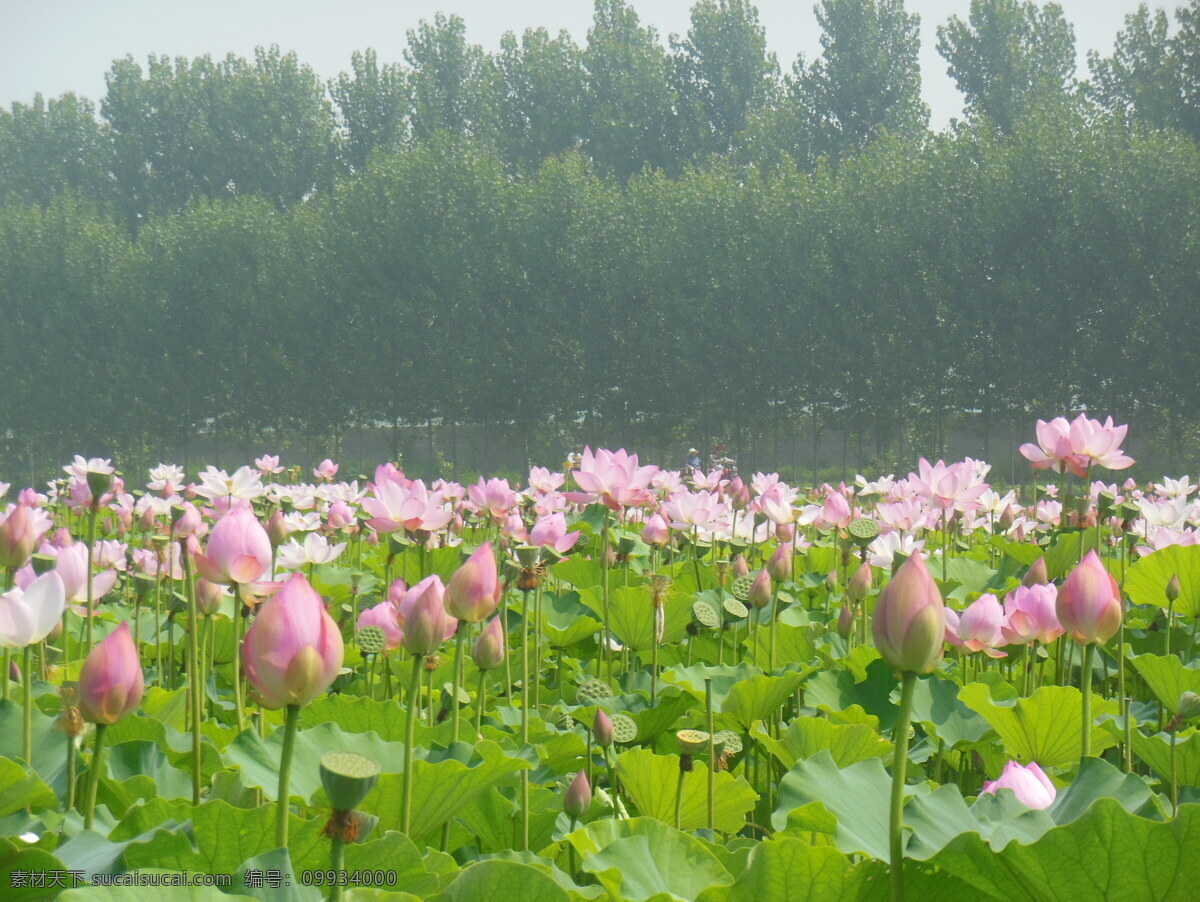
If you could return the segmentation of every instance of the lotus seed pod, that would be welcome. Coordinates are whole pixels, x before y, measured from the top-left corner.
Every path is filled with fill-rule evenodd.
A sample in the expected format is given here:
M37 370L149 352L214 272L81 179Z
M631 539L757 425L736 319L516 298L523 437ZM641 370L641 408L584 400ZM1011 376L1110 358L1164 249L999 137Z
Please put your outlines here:
M360 804L375 786L380 772L380 766L372 759L354 752L344 751L330 751L322 756L319 767L321 781L332 808L338 811L352 811Z

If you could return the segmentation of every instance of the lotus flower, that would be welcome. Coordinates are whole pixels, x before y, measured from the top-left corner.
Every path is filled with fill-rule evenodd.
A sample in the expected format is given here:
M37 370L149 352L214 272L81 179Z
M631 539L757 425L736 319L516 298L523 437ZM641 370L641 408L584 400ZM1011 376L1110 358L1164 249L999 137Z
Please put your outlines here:
M565 516L561 513L553 513L539 519L528 533L528 541L533 545L552 548L555 552L561 555L565 554L572 549L582 534L578 531L567 533Z
M875 643L885 662L894 670L904 673L928 674L935 670L942 656L946 621L945 607L940 594L919 553L913 553L902 565L881 592L874 612L872 626Z
M958 640L963 647L973 652L982 651L990 657L997 658L1006 657L1005 653L997 650L996 646L1004 644L1002 629L1004 622L1004 610L994 595L984 594L969 605L958 619L956 631Z
M1045 644L1058 638L1064 631L1056 612L1057 591L1054 586L1046 584L1036 584L1029 586L1020 586L1007 595L1004 602L1005 620L1002 630L1007 644L1028 644L1035 641Z
M242 656L246 676L259 702L266 708L277 709L286 705L305 705L327 689L332 683L342 665L344 652L343 641L337 626L326 610L320 598L301 573L292 575L279 592L263 603L244 638Z
M383 601L376 605L364 609L359 613L356 623L356 630L360 631L367 626L376 626L382 629L386 638L386 646L388 650L394 650L401 645L403 636L396 609L390 601Z
M361 506L370 516L367 524L379 532L391 532L401 529L435 531L447 525L453 516L453 512L443 506L443 496L438 492L429 493L421 480L414 480L409 485L389 478L381 481L377 470L377 479L371 496L363 498Z
M1010 760L1005 766L1000 777L996 780L983 783L981 794L995 794L999 789L1006 788L1012 790L1019 801L1032 809L1045 809L1053 803L1056 797L1056 789L1050 780L1035 762L1024 767L1015 761Z
M587 812L592 800L592 792L584 771L580 771L568 787L563 800L563 811L571 817L577 819Z
M444 586L435 574L416 584L405 596L400 607L400 614L404 632L403 645L412 655L428 655L436 652L441 643L454 634L458 627L458 621L446 612L444 604Z
M59 623L66 604L65 590L61 578L52 570L36 578L26 589L14 588L0 596L0 647L23 648L41 641L47 637Z
M664 545L669 541L670 535L668 525L660 514L655 513L646 520L641 533L641 537L646 544L660 546Z
M598 500L611 510L619 510L623 507L643 503L651 497L647 489L658 468L651 466L639 467L637 454L630 455L623 449L613 452L601 448L593 454L589 446L584 448L579 469L571 473L583 494L572 498L585 503Z
M504 635L499 617L493 617L487 624L475 642L472 649L472 658L477 667L482 671L493 669L499 666L504 660L505 650Z
M495 557L490 543L484 542L452 575L446 589L445 598L447 611L456 618L471 623L478 623L490 616L496 609L502 590L498 575Z
M1122 607L1119 588L1114 578L1108 573L1095 550L1091 550L1072 571L1057 594L1056 611L1060 624L1081 644L1106 643L1119 629L1122 618Z
M249 509L238 507L231 510L216 523L207 541L204 554L194 554L194 560L200 575L211 582L224 585L236 584L243 585L257 581L271 566L272 553L270 540L265 530Z
M79 709L84 719L92 723L108 725L115 723L139 705L144 693L144 679L137 650L134 645L128 623L122 622L118 627L93 648L86 658L79 673L77 693Z

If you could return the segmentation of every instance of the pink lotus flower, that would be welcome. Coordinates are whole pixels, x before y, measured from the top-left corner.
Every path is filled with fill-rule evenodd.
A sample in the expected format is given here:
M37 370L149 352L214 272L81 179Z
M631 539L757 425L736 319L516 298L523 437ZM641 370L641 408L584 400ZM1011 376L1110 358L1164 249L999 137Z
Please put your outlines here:
M668 521L673 529L689 532L696 528L705 529L724 511L724 507L720 502L717 495L711 492L679 492L661 506L660 512Z
M405 596L399 608L399 613L404 633L403 646L413 655L428 655L436 652L441 643L454 634L458 627L458 621L445 611L444 600L445 587L437 576L433 575L416 584Z
M1056 608L1057 591L1053 585L1035 583L1030 586L1020 586L1007 595L1004 602L1005 620L1002 630L1007 644L1029 644L1036 641L1044 644L1053 641L1063 634L1064 630L1057 617Z
M80 711L84 719L92 723L110 725L115 723L139 705L144 693L144 679L137 650L134 645L128 623L123 621L119 626L92 649L85 660L79 674L77 691Z
M277 474L283 472L283 468L280 464L280 456L268 454L254 460L255 465L263 476Z
M93 600L98 601L112 589L115 584L118 575L115 570L108 569L89 576L87 565L87 546L81 542L58 550L56 557L55 571L59 576L64 586L66 601L72 604L72 610L80 616L87 616L86 603L89 577L91 581Z
M331 529L344 529L354 524L354 516L348 504L343 500L334 500L326 514L326 526Z
M909 474L909 480L914 489L936 507L944 511L953 510L968 512L978 509L980 496L988 489L988 485L980 480L972 461L966 460L948 466L941 460L932 465L923 457L919 461L919 474Z
M195 594L198 613L210 616L217 613L228 594L224 586L209 582L202 578L198 578L195 585Z
M207 541L204 554L195 554L194 559L199 575L211 582L224 585L253 583L266 573L271 564L272 552L270 540L265 530L249 509L239 507L233 509L216 523Z
M1079 477L1085 477L1090 466L1097 465L1110 469L1124 469L1133 465L1134 460L1123 454L1119 447L1126 434L1128 425L1115 426L1110 416L1103 424L1081 413L1075 420L1069 423L1061 416L1048 423L1039 419L1036 425L1038 444L1024 443L1019 450L1030 462L1034 469L1052 469L1056 472L1068 471Z
M480 623L495 611L502 591L502 586L498 577L496 560L490 543L485 542L459 567L451 577L445 592L445 608L452 616L469 623Z
M356 630L360 631L367 626L376 626L382 629L386 638L386 646L389 651L397 648L401 645L403 634L400 627L396 609L390 601L384 601L372 607L364 609L360 612L356 622Z
M973 652L982 651L990 657L996 658L1007 657L1006 653L997 650L996 646L1004 644L1002 629L1004 621L1004 611L998 600L992 594L984 594L969 605L958 619L956 631L959 643L965 648ZM946 618L949 622L949 610Z
M1103 644L1114 636L1121 625L1122 607L1119 588L1114 578L1108 573L1095 550L1091 550L1071 572L1058 593L1056 601L1056 613L1063 628L1082 644L1096 643Z
M504 660L505 650L504 636L501 622L499 617L493 617L484 628L474 644L472 651L472 658L477 667L483 671L493 669L499 666Z
M453 512L443 507L441 494L437 492L429 493L421 480L414 480L408 485L389 479L374 484L373 494L364 498L361 503L362 508L371 516L367 523L375 530L386 533L402 529L433 531L443 528L453 518Z
M982 787L981 794L996 794L999 789L1010 789L1023 804L1032 809L1045 809L1053 803L1056 797L1056 790L1053 784L1036 763L1023 766L1011 759L1005 766L1001 775L997 780L985 782Z
M532 467L529 474L529 487L536 493L546 494L557 491L565 483L565 474L551 471L543 467Z
M38 541L51 527L52 521L44 511L21 504L13 505L9 504L0 517L0 567L11 570L15 570L25 565L29 560Z
M538 520L529 532L529 543L536 546L551 547L558 555L563 555L572 549L582 534L578 531L567 533L565 516L561 513L553 513Z
M583 493L583 497L568 495L573 500L587 502L599 501L614 512L626 506L641 504L649 500L650 494L646 489L659 468L652 466L639 467L637 454L630 455L623 449L613 452L601 448L593 454L589 446L585 447L579 469L571 473Z
M327 482L331 482L336 476L340 467L329 459L324 459L318 466L313 469L313 474L315 478Z
M872 628L875 644L884 660L894 671L922 674L931 673L942 659L946 620L946 610L939 591L919 553L912 553L880 593L873 616Z
M668 525L660 514L655 513L646 520L641 533L641 538L649 545L661 546L666 544L670 537Z
M21 648L40 642L48 636L59 623L66 604L65 591L60 577L52 570L34 580L26 589L14 588L0 596L0 647Z
M479 481L467 488L468 498L473 510L481 516L486 516L495 524L503 523L516 503L517 497L506 479L493 478L487 481L480 477Z
M848 526L852 517L850 506L844 496L836 491L826 497L822 507L821 520L831 528L844 528Z
M262 604L243 640L242 657L247 679L257 700L266 708L277 709L286 705L305 705L327 689L332 683L342 665L344 652L343 640L336 624L326 611L321 599L300 573L292 575L279 592Z

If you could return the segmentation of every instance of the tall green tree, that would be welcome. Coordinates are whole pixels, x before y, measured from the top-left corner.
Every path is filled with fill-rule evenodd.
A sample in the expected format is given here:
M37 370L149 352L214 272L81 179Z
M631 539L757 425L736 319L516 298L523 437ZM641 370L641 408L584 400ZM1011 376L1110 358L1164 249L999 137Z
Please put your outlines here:
M111 201L110 146L91 102L72 93L47 101L38 93L31 104L13 103L10 110L0 109L0 202L31 202L43 205L48 204L55 193L63 189L75 191L100 203Z
M882 131L911 136L926 128L930 111L920 99L919 38L920 16L906 12L903 0L824 0L814 8L822 33L822 55L805 69L799 61L794 73L794 94L810 119L818 154L839 155L860 150Z
M459 16L437 13L432 23L423 19L416 29L408 30L404 59L412 69L408 75L412 105L410 120L413 137L422 141L438 131L484 139L490 138L494 132L494 112L489 58L480 45L467 42L465 21Z
M1072 90L1075 65L1075 31L1056 2L1040 6L1031 0L972 0L968 21L953 15L938 31L938 52L948 62L948 71L965 97L967 112L972 119L985 118L1004 134L1012 133L1018 120L1037 104L1062 102Z
M759 22L758 9L747 0L699 0L691 10L691 26L685 39L675 42L674 68L676 88L684 115L695 115L704 150L724 154L731 150L736 135L745 128L749 119L764 110L773 99L779 80L778 64L774 54L767 51L765 30Z
M408 134L407 116L412 105L405 69L397 64L379 65L375 49L368 49L364 52L355 51L351 58L351 71L341 73L329 82L329 92L336 105L345 140L344 151L345 160L354 171L362 171L371 152L377 149L398 149Z
M1136 12L1126 16L1124 27L1117 35L1113 53L1105 58L1096 51L1089 51L1088 60L1091 78L1086 90L1089 98L1103 110L1127 122L1139 122L1154 128L1173 128L1179 124L1182 98L1179 66L1169 31L1169 21L1166 12L1160 9L1152 13L1144 2Z

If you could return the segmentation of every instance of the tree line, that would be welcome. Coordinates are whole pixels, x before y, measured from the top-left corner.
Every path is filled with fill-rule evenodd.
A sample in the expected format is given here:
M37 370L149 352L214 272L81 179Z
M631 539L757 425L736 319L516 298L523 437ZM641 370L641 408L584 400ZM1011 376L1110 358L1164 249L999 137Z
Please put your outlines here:
M351 70L325 84L292 54L261 48L254 58L116 60L98 109L74 94L0 111L0 344L9 368L1 402L5 473L47 454L92 449L150 458L198 431L334 434L381 423L503 424L535 434L618 427L723 435L792 423L851 431L897 459L938 447L957 418L1009 426L1083 405L1153 425L1178 449L1200 419L1195 336L1200 314L1200 0L1168 13L1141 7L1128 17L1110 56L1092 55L1086 80L1074 77L1074 33L1055 4L986 0L936 28L938 47L966 100L964 118L933 134L920 95L918 18L899 0L824 0L816 6L824 51L782 73L747 0L700 0L687 35L664 42L621 0L598 0L585 45L541 29L505 35L495 55L467 42L462 19L440 16L410 31L403 63L380 63L372 50L353 55Z

